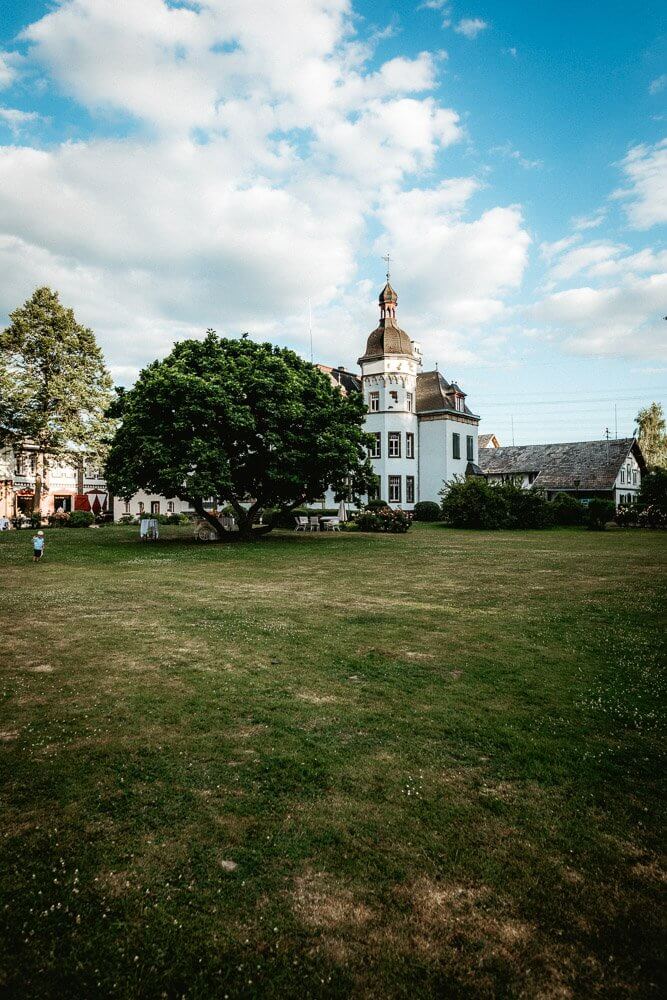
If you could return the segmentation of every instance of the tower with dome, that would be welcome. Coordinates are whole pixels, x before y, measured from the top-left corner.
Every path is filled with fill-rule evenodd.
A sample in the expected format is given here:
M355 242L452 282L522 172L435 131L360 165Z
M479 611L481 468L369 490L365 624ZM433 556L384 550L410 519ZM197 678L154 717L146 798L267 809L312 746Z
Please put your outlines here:
M378 326L369 334L364 352L358 360L361 370L360 377L341 368L320 367L345 391L362 391L367 409L365 429L373 436L370 457L377 479L377 495L394 507L411 510L416 502L427 500L438 502L443 483L479 471L477 432L480 418L469 409L465 394L456 382L448 382L439 370L423 371L420 346L396 323L398 297L387 273L387 281L379 296L380 317Z

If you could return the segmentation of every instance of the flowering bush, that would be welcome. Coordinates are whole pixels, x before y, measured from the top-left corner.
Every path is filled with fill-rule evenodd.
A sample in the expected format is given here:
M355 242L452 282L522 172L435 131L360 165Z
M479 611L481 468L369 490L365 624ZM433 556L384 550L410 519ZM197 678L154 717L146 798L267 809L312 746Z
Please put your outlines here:
M385 507L374 511L366 510L359 514L356 521L359 530L370 532L406 533L410 527L411 520L407 513L399 509Z
M622 505L617 508L615 518L616 523L621 527L632 527L637 526L639 513L638 508L634 505Z
M637 522L640 527L657 528L667 528L667 514L656 505L648 505L644 510L640 511L637 517Z

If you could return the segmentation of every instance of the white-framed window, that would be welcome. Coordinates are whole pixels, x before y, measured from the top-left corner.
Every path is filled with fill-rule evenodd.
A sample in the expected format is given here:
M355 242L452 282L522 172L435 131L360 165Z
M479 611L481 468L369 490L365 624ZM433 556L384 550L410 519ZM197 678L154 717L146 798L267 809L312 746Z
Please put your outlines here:
M389 393L392 404L398 405L398 391L396 390L390 390L390 393Z
M621 484L625 484L625 470L621 468L620 476L620 480Z
M369 500L372 499L379 499L381 495L381 476L376 476L372 485L370 486L368 496Z
M460 459L461 455L460 446L460 433L452 433L452 455L453 459Z
M373 441L369 449L369 458L381 458L381 433L376 431L373 435Z
M131 512L131 506L130 501L126 501L124 505L124 513L126 514L130 514Z
M413 411L413 399L414 401L413 393L407 392L406 395L406 409L411 412Z
M160 501L151 501L151 513L154 514L159 514L160 512Z
M463 396L457 392L455 395L455 407L457 411L464 411L464 403Z
M379 391L370 391L369 394L369 412L375 412L379 411L380 405L380 396Z
M145 509L145 506L143 502L139 502L138 505L138 510L139 514L143 513Z
M474 437L471 435L467 435L466 439L467 455L467 461L474 462Z
M174 501L168 501L167 504L167 512L170 513L174 513L175 511L175 505Z
M389 502L397 503L401 502L401 476L388 476L388 498Z
M406 503L414 503L415 499L415 480L414 476L406 476Z
M406 457L409 459L414 459L415 455L414 448L414 433L410 432L406 432Z
M401 458L401 436L400 432L388 432L388 457Z
M633 485L637 485L638 480L637 475L637 471L633 469L632 477Z

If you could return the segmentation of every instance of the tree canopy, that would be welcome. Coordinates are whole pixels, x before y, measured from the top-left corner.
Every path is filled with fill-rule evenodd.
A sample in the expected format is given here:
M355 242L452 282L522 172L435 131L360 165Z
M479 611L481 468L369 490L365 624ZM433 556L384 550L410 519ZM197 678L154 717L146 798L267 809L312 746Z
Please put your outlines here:
M112 492L127 498L140 489L188 501L223 536L224 528L203 508L207 498L233 507L242 533L248 535L262 508L278 506L288 508L317 499L330 487L340 496L367 492L372 472L366 449L369 440L363 429L365 408L361 394L344 395L324 374L289 350L244 339L223 339L210 330L202 341L188 340L177 343L169 356L144 368L133 388L120 397L116 408L121 419L107 460L107 479Z
M664 413L660 404L653 402L650 406L640 409L636 419L637 426L636 435L647 463L649 467L660 467L667 468L667 437Z
M89 456L99 456L102 450L105 430L104 412L110 398L112 383L93 332L76 321L73 310L60 304L58 293L46 287L37 289L29 300L10 314L10 324L0 335L0 445L16 446L28 441L36 446L38 459L34 506L39 507L42 477L47 472L50 459L79 450Z

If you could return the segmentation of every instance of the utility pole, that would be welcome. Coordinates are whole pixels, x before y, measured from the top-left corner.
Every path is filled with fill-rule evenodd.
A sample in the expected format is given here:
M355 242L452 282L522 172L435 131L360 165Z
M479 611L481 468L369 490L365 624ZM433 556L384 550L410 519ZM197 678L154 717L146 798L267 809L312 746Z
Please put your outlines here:
M309 331L310 353L310 361L312 365L314 359L313 354L313 347L312 324L312 315L311 300L309 296L308 300L309 320Z

